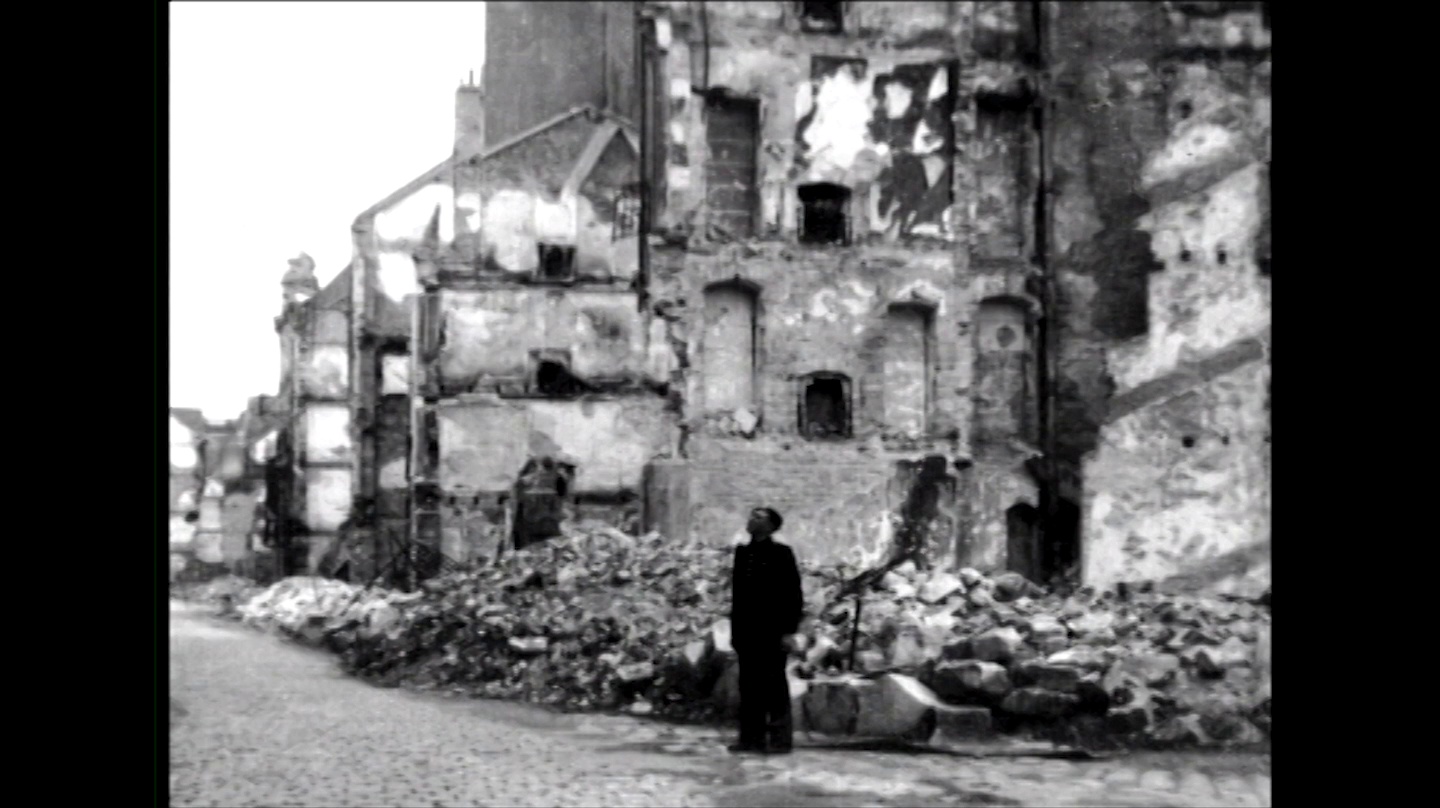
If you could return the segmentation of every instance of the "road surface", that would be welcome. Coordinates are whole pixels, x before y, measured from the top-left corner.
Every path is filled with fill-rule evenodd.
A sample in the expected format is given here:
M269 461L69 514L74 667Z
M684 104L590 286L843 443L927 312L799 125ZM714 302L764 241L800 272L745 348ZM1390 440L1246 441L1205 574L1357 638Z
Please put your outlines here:
M620 716L562 716L520 704L451 698L373 687L339 673L331 656L206 616L200 609L172 602L170 617L171 732L170 773L171 806L324 806L394 808L413 806L846 806L1269 806L1269 759L1257 756L1148 755L1097 761L1075 761L1031 757L983 758L806 748L800 735L794 755L765 759L730 756L723 750L729 736L713 728L672 726Z

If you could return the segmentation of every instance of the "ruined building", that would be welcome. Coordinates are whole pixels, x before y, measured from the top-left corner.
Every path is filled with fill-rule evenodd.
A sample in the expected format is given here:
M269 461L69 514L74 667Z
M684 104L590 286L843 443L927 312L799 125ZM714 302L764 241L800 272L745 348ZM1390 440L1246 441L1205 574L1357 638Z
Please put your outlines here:
M200 448L208 426L201 412L195 409L171 407L168 412L169 456L168 506L169 526L169 546L171 553L185 555L193 553L200 494L204 484L204 470L201 463ZM172 563L183 563L183 559Z
M589 516L659 531L677 541L728 542L757 503L786 513L786 539L814 560L899 545L924 563L1015 569L1039 580L1073 567L1090 583L1168 575L1199 559L1268 541L1269 31L1262 3L781 2L490 3L483 81L458 89L454 153L355 219L353 264L334 300L295 309L308 357L348 357L349 376L310 384L295 434L311 535L346 535L368 571L422 547L431 572L443 557L469 561L554 534L561 519Z
M246 456L246 434L253 422L248 411L234 421L211 422L195 409L170 408L170 546L172 570L175 574L204 574L222 567L240 570L251 558L252 526L256 502L260 494L259 475Z
M347 267L321 290L312 259L303 253L292 261L282 281L283 308L275 323L281 349L281 375L275 406L280 424L266 455L264 524L266 544L280 555L280 566L289 574L319 569L321 559L333 549L350 517L355 456L351 429L351 365L349 347L351 324L351 270Z
M1062 483L1082 506L1082 578L1092 584L1161 578L1230 555L1268 555L1270 510L1270 51L1268 7L1265 3L1047 3L1053 83L1050 88L1054 210L1048 224L1053 242L1057 332L1055 453L1075 479Z

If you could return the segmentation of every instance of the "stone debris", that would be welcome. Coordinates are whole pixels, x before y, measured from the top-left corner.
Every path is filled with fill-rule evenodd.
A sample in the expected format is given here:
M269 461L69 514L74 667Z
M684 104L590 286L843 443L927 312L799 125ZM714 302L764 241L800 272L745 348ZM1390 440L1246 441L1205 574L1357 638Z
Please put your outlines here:
M860 576L860 568L817 568L801 559L807 607L802 643L790 663L791 694L797 729L826 734L878 734L909 738L969 738L991 731L991 712L1007 731L1085 721L1121 743L1141 745L1237 745L1269 738L1269 606L1249 599L1163 594L1147 586L1052 595L1013 572L990 577L975 569L925 571L907 563ZM572 710L614 710L692 720L732 716L738 704L738 668L727 621L731 548L676 545L655 534L633 537L607 527L568 527L566 536L509 554L493 565L432 579L417 593L403 594L316 578L289 578L255 595L235 609L243 620L327 646L338 654L346 671L381 684L448 690L480 697L520 699ZM234 581L212 587L244 592Z
M176 599L216 607L218 615L231 618L238 617L236 608L264 590L264 588L245 578L227 574L202 582L175 584L171 586L170 595Z

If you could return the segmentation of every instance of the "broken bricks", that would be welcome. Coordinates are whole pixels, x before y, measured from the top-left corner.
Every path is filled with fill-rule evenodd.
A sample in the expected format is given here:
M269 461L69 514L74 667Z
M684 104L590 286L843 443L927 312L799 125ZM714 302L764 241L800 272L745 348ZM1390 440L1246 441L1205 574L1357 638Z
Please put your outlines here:
M807 648L791 681L793 710L817 731L840 732L865 717L865 729L916 736L932 725L963 734L988 726L989 712L952 703L970 701L1036 719L1075 721L1081 715L1156 740L1155 709L1167 719L1164 736L1190 737L1181 727L1201 730L1195 738L1235 741L1254 737L1254 722L1238 723L1227 716L1253 710L1257 690L1268 696L1261 644L1269 635L1269 611L1251 604L1135 592L1128 602L1096 592L1061 599L1045 595L1013 576L992 579L973 569L923 574L899 565L887 585L860 592L860 631L852 636L855 594L837 597L846 575L803 564L802 573L809 613ZM608 530L570 528L566 536L519 550L495 565L426 581L424 591L405 596L318 579L288 579L236 607L251 623L325 632L348 670L379 681L458 688L491 697L518 698L577 709L643 704L659 715L699 717L734 711L738 680L726 613L730 555L727 548L687 548L651 536L631 537ZM883 674L910 667L934 691L917 690ZM1243 703L1201 698L1205 689L1227 688L1247 695ZM853 657L856 668L874 679L833 676ZM1205 725L1169 721L1176 715L1203 715Z

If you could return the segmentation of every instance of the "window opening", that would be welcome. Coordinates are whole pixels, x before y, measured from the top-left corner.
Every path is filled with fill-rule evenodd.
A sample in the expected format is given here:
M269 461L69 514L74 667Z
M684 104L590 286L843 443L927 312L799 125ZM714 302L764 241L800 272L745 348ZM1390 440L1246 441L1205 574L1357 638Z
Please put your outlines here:
M574 269L575 246L569 246L541 243L537 246L539 257L539 277L544 280L560 281L573 279Z
M848 378L837 374L825 374L812 377L805 382L801 411L801 434L808 438L815 439L850 437L851 433Z
M533 392L545 397L556 398L570 398L589 391L589 385L572 373L568 366L568 359L563 352L546 351L533 353L536 361L532 387Z
M759 105L756 100L717 95L708 99L706 113L706 138L709 154L705 167L710 224L721 229L729 238L745 238L753 235L755 212L759 205L756 191L758 136L760 126Z
M843 29L843 3L839 2L797 2L802 30L815 33L840 33Z
M801 243L822 245L829 244L848 244L850 239L848 212L850 190L843 186L826 183L819 183L800 186L798 193L801 204Z
M612 240L618 240L635 236L638 231L638 225L641 201L638 190L628 188L618 193L615 200L615 214Z

